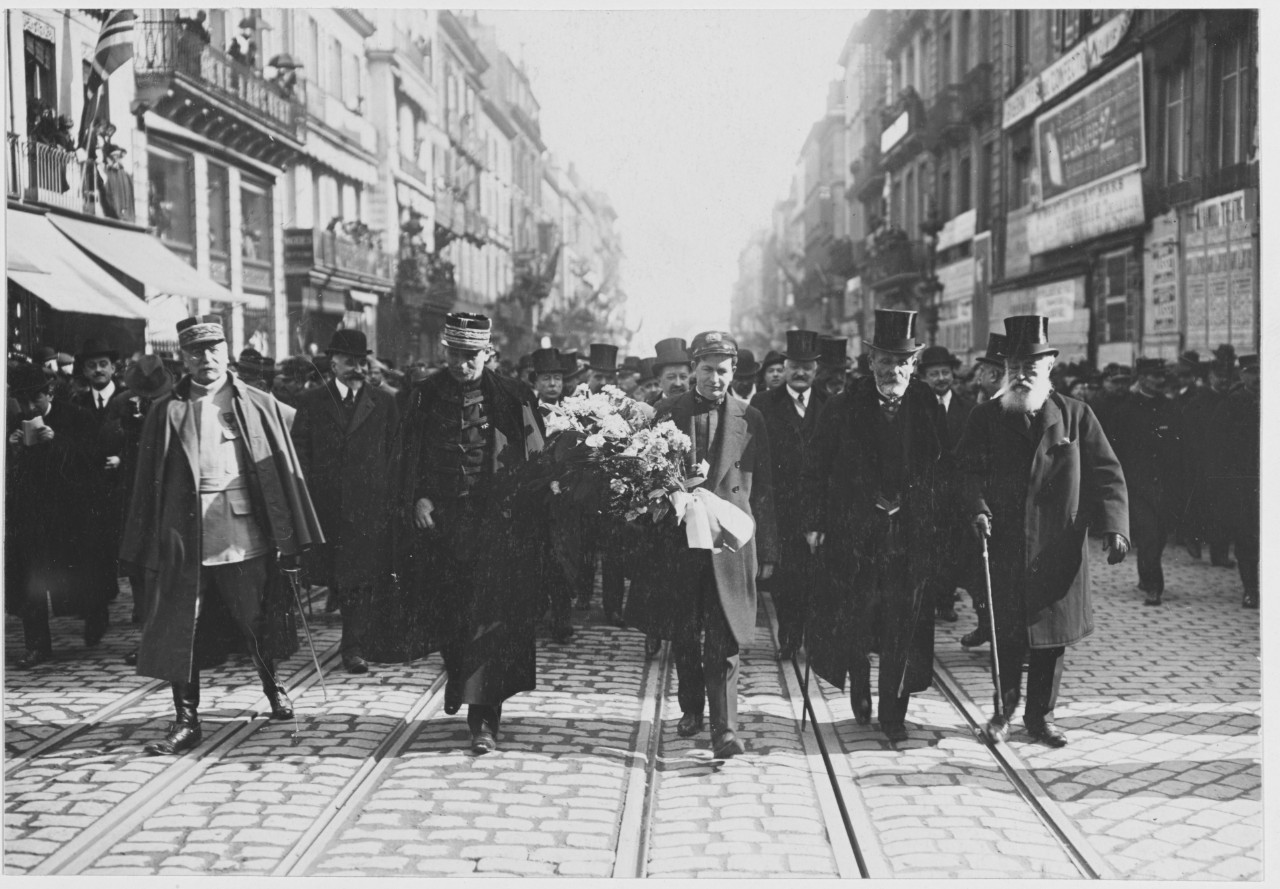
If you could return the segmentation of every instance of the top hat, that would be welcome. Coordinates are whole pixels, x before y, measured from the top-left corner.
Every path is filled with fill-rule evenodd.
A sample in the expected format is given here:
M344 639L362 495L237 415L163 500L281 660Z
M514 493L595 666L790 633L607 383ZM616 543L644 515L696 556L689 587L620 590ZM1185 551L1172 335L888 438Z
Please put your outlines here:
M372 350L367 348L367 338L364 332L357 329L340 328L334 331L326 351L330 355L338 353L360 357L366 357L372 354Z
M692 361L688 352L686 341L682 338L668 338L657 342L655 348L656 356L653 362L653 369L655 374L660 373L662 368L668 365L677 364L691 365Z
M262 356L258 350L251 348L244 348L234 363L234 366L244 379L257 379L274 377L275 359Z
M1136 360L1135 372L1138 376L1155 374L1160 375L1164 374L1167 369L1165 361L1159 358L1153 358L1141 357Z
M820 358L819 335L816 331L801 329L786 330L786 343L785 350L782 354L782 358L797 361L814 361Z
M1059 351L1050 345L1048 339L1048 317L1040 315L1007 316L1004 320L1007 340L1005 358L1010 359L1024 359L1058 355Z
M31 393L41 391L51 384L53 380L45 374L42 368L36 365L26 363L8 368L7 379L8 390L13 393Z
M640 358L640 372L639 383L642 384L656 380L656 375L654 369L655 363L655 359L650 357Z
M124 384L131 393L144 398L155 399L167 394L173 386L173 377L165 367L161 357L154 354L146 354L129 366L124 375Z
M563 374L565 369L562 355L557 348L536 349L532 354L532 373L535 377L542 374Z
M1239 356L1239 366L1241 370L1260 370L1260 357L1257 353Z
M985 354L977 357L976 361L1000 368L1004 367L1004 351L1006 347L1007 340L1004 334L991 332L988 336L987 349Z
M461 312L447 314L442 341L446 347L469 351L480 351L490 347L492 322L486 315Z
M953 369L959 367L961 361L956 357L944 346L935 345L925 348L922 352L917 362L917 367L922 371L929 366L940 365L950 365Z
M738 351L736 340L727 332L714 330L701 332L695 336L690 349L691 357L695 361L707 355L717 354L736 358Z
M205 314L187 318L179 322L176 326L180 347L184 348L203 343L216 343L226 341L221 316L214 314Z
M875 316L873 340L864 342L865 345L883 352L902 355L914 354L924 345L915 341L916 312L907 310L875 309Z
M75 358L82 361L91 358L106 356L113 361L118 360L118 352L110 347L110 345L96 338L90 338L85 340L80 351Z
M847 345L848 341L846 337L823 336L818 339L819 352L818 361L820 366L830 368L848 368L850 361L847 355Z
M640 360L639 356L627 356L623 361L619 368L619 372L641 373Z
M742 380L753 379L761 368L760 364L756 362L752 350L746 349L740 349L738 352L738 360L734 371L733 378L740 381Z
M779 352L771 349L761 362L761 369L764 370L774 365L782 364L786 361L786 356Z
M563 366L563 373L566 378L577 373L579 369L578 364L579 353L576 349L566 352L561 352L561 358Z
M617 359L618 349L616 345L601 343L590 343L589 348L589 365L591 370L608 373L615 373L618 369Z

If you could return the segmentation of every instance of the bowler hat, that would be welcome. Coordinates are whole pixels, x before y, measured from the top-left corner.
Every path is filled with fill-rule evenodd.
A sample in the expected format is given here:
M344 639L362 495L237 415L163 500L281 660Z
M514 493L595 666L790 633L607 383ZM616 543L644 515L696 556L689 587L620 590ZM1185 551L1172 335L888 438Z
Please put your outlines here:
M705 356L714 354L737 358L738 350L736 341L728 332L712 330L699 333L695 336L690 349L691 357L695 362Z
M746 349L740 349L738 352L738 359L733 376L735 380L745 380L754 378L761 368L760 364L756 362L752 350Z
M1021 315L1006 317L1004 321L1007 340L1006 347L1006 358L1015 360L1059 355L1059 350L1051 346L1048 340L1048 317L1040 315Z
M786 331L786 343L785 350L782 354L784 360L803 361L817 361L822 353L819 345L820 335L815 331L803 329L794 329Z
M924 345L915 341L916 312L907 310L876 309L872 341L864 341L865 345L883 352L902 355L914 354Z
M925 348L922 352L916 366L922 371L928 367L938 365L947 365L957 369L962 362L956 357L944 346L935 345Z
M368 349L366 333L357 329L340 328L334 331L327 349L327 354L339 353L361 357L365 357L372 354L372 350Z
M988 336L986 354L977 357L976 361L1000 368L1004 367L1004 351L1006 347L1007 340L1004 334L992 332Z
M563 375L564 371L563 357L557 348L547 348L535 350L532 354L532 373L535 377L542 374L559 374Z
M57 352L53 347L47 346L39 346L34 351L32 355L32 362L37 365L42 365L49 361L57 359Z
M162 357L154 354L146 354L129 366L124 375L124 384L131 394L150 399L156 399L168 393L173 385L173 377L165 367Z
M640 360L640 356L627 356L623 361L619 369L620 372L626 372L641 373Z
M589 367L594 371L613 373L619 369L617 361L618 349L616 345L601 343L590 343L589 348Z
M41 367L27 363L8 367L7 382L9 391L13 393L31 393L41 391L54 382L46 375Z
M820 353L817 360L820 366L828 368L847 368L850 364L850 360L847 354L847 345L848 341L846 337L821 336L818 343Z
M98 357L107 357L113 361L118 360L118 352L105 342L95 338L89 338L84 341L81 349L76 358L81 361Z
M1212 351L1218 361L1234 368L1236 361L1236 351L1232 344L1221 344Z
M653 370L656 375L666 366L676 364L692 365L692 361L689 354L686 341L682 338L669 338L658 341L655 346L656 357L653 362Z
M1180 365L1182 365L1182 369L1194 372L1198 371L1201 366L1201 362L1199 352L1195 350L1187 350L1182 353L1178 360Z
M225 341L225 334L221 316L214 314L204 314L187 318L177 323L176 328L178 335L180 347L185 348L203 343L216 343Z
M779 352L771 349L761 362L761 369L765 370L772 366L782 364L786 361L786 356Z

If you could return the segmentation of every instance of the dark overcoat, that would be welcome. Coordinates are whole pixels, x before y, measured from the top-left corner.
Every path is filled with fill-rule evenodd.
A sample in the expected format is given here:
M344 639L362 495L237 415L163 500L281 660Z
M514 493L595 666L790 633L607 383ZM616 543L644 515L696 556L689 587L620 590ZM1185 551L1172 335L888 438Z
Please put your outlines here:
M805 642L814 672L841 688L844 684L856 625L865 617L877 578L877 550L885 519L876 504L884 478L875 431L881 401L873 378L867 377L825 404L804 474L805 530L825 534L820 553L825 569L823 580L815 589ZM901 503L906 552L906 596L884 598L882 631L893 638L881 638L881 653L899 652L901 663L889 663L883 655L879 669L897 672L899 694L924 691L932 682L933 606L925 600L925 585L939 570L944 498L939 472L942 454L943 412L930 387L913 378L899 408L899 422L904 422Z
M220 664L235 647L239 637L214 596L197 620L197 599L202 569L202 526L196 417L190 398L190 377L183 377L172 392L153 403L142 429L137 471L119 557L148 571L148 601L136 672L167 681L189 681L192 671ZM233 391L234 420L243 445L253 516L280 555L293 556L324 540L279 403L272 396L229 377ZM268 558L268 583L261 606L263 621L260 638L266 658L286 657L297 649L291 594L278 575L274 554Z
M1210 524L1219 508L1217 504L1221 492L1218 487L1209 483L1208 476L1214 414L1224 397L1222 393L1206 385L1196 390L1184 403L1178 419L1179 462L1184 486L1174 506L1174 519L1189 538L1208 539Z
M390 459L400 416L393 395L365 384L347 424L335 382L305 391L298 397L292 437L325 538L325 544L313 548L305 557L310 581L317 584L345 589L373 584L385 578L389 556L387 535L390 511Z
M466 672L483 690L484 703L496 703L516 693L536 688L535 622L543 603L539 566L547 545L544 528L532 520L537 510L531 499L505 497L505 490L496 490L479 507L482 513L474 539L460 542L449 535L417 529L413 521L418 475L433 404L450 382L444 371L408 388L392 458L391 479L394 585L384 588L369 616L368 655L376 661L399 662L415 660L454 642L465 642ZM486 403L486 415L493 432L493 470L525 462L535 429L539 436L543 431L534 396L527 386L484 370L481 384ZM462 546L446 563L460 560L470 565L469 577L462 580L433 576L434 550L444 546ZM464 639L453 638L459 627L466 634Z
M770 444L775 515L779 534L783 536L804 535L801 480L803 467L811 449L820 414L828 398L827 393L811 387L809 403L803 420L797 413L790 388L785 385L761 392L752 397L751 405L761 412L765 422Z
M1003 411L1001 398L979 405L972 413L958 452L964 477L966 512L970 518L982 512L991 517L992 529L989 545L993 607L999 636L1025 631L1031 648L1052 648L1076 643L1093 632L1087 549L1090 528L1099 533L1118 533L1128 538L1128 500L1123 470L1091 408L1083 402L1053 392L1045 404L1038 436L1021 415Z
M71 395L71 403L84 412L89 437L85 444L88 462L81 499L91 516L90 531L86 538L86 556L113 567L120 542L129 493L126 483L126 473L123 466L107 470L105 461L111 456L123 458L126 447L121 420L132 408L131 401L132 393L118 382L104 409L98 410L95 403L96 392L90 388ZM114 576L96 578L96 582L109 584Z
M711 556L720 606L739 646L746 646L754 636L757 610L756 576L759 564L777 562L777 529L774 506L770 442L763 417L757 409L732 398L726 398L723 423L719 426L709 463L711 468L703 487L752 516L756 525L753 538L737 551L722 549ZM653 531L660 542L649 549L651 556L637 565L633 588L644 591L627 604L627 621L646 633L669 639L684 639L696 624L699 596L697 572L680 567L689 564L684 526L676 528L668 520ZM693 439L694 392L660 402L654 420L656 424L668 419Z
M1236 384L1214 411L1211 427L1207 474L1207 483L1216 491L1214 520L1222 525L1236 540L1256 538L1259 532L1260 512L1260 396L1242 384Z
M1175 513L1174 496L1182 490L1179 453L1177 409L1173 401L1163 396L1148 397L1131 390L1118 398L1112 408L1105 435L1122 467L1129 501L1138 498L1148 503L1158 516L1171 516Z

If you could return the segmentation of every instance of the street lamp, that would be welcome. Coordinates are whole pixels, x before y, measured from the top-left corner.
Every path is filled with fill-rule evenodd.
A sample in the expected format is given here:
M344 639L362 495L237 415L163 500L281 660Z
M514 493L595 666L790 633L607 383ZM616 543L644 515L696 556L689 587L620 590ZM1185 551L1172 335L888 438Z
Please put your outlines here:
M924 244L924 266L919 287L922 309L925 318L929 346L936 345L939 320L941 296L944 288L936 274L937 245L943 224L931 213L920 225Z

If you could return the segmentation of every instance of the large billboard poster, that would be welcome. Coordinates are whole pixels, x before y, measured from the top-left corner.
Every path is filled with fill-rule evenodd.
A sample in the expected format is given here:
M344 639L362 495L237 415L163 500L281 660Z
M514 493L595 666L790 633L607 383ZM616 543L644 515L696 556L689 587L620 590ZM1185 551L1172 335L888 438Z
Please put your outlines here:
M1074 97L1040 115L1035 122L1035 150L1041 188L1041 202L1047 203L1098 180L1141 168L1146 165L1143 113L1142 68L1139 54Z
M1184 299L1186 318L1186 348L1204 351L1229 342L1241 354L1257 349L1256 315L1258 300L1255 247L1257 235L1257 191L1246 189L1200 202L1186 211L1181 227Z
M1158 354L1152 347L1163 345L1172 345L1172 357L1176 357L1176 350L1180 334L1179 301L1179 225L1176 211L1170 211L1152 219L1144 251L1144 280L1145 296L1143 335L1144 353L1150 355Z

